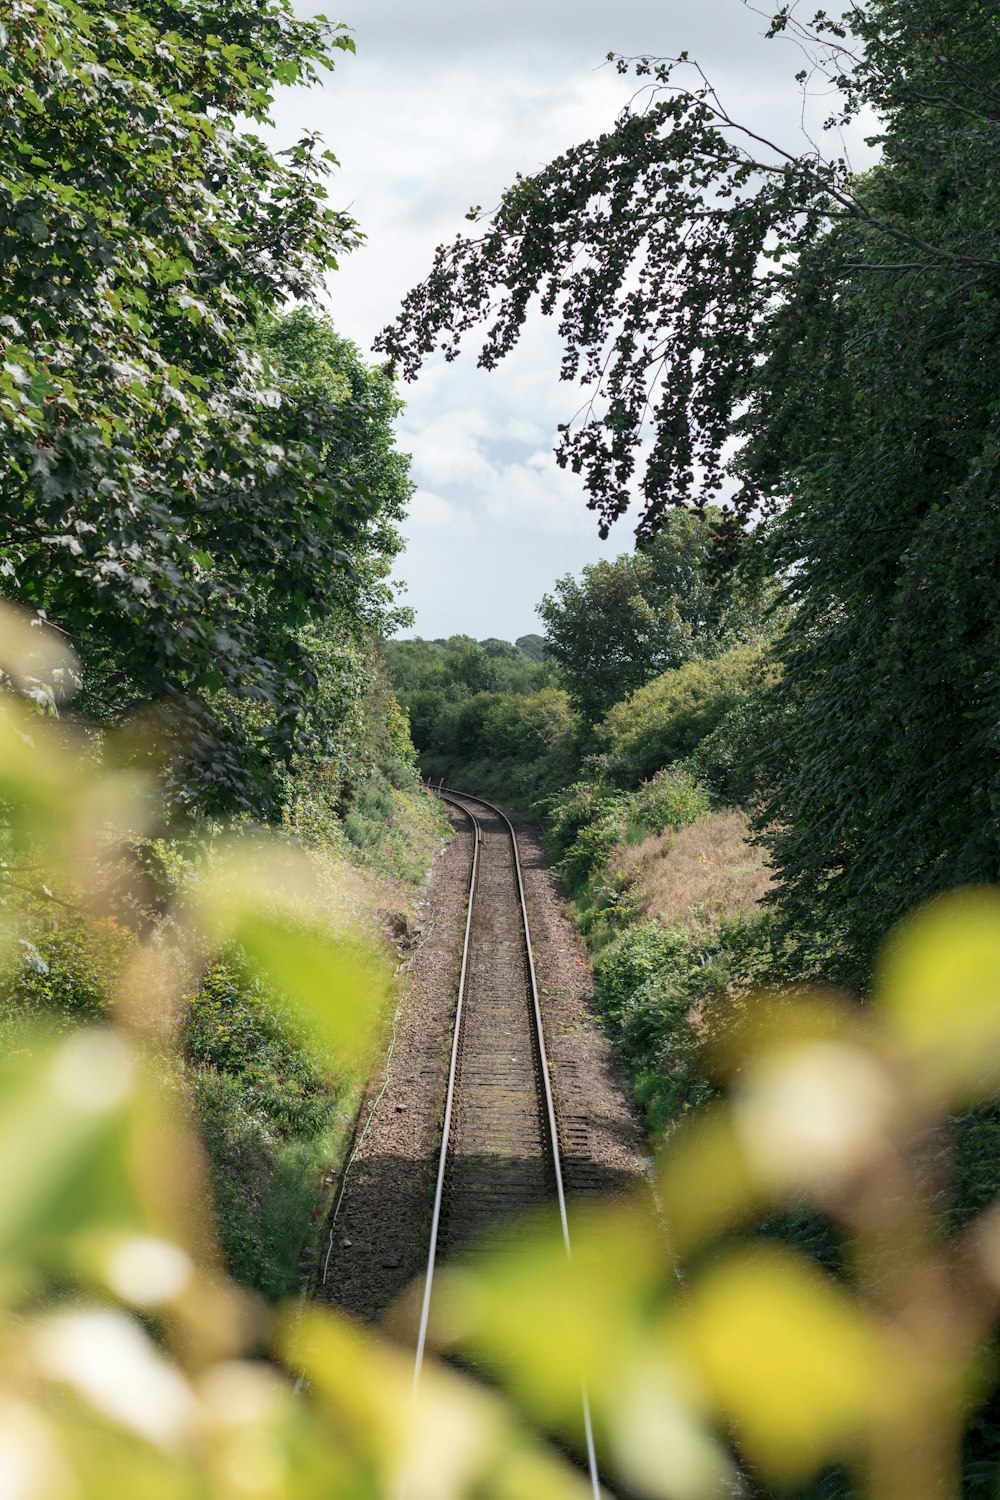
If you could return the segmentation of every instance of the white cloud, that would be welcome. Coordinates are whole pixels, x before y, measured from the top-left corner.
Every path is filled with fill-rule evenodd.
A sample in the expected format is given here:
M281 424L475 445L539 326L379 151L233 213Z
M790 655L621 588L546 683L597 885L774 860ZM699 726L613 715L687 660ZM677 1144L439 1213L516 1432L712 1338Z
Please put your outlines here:
M491 471L489 461L483 450L491 431L489 418L486 411L466 408L444 411L416 430L408 423L401 431L401 440L412 454L415 468L424 482L436 486L445 485L476 486L488 482Z
M463 215L471 204L493 205L518 171L531 173L575 142L608 129L635 86L603 63L608 51L674 53L686 48L701 60L732 114L795 149L799 145L800 95L793 76L803 60L794 45L763 40L764 19L738 0L622 0L610 10L602 0L509 0L503 8L446 0L415 8L410 0L359 0L343 17L355 30L359 56L343 58L322 89L286 91L279 98L276 126L283 141L305 128L320 130L343 164L331 187L332 202L351 208L368 236L366 246L347 259L329 286L329 306L340 328L365 348L394 314L404 293L428 271L435 247L467 227ZM572 388L558 383L559 347L552 325L530 319L518 349L492 374L475 368L475 339L455 364L432 360L406 396L399 443L413 455L417 494L407 526L408 550L398 569L407 584L421 634L513 635L537 628L532 608L557 576L631 545L627 522L602 544L578 478L557 469L551 454L557 428L579 405Z
M437 533L449 533L467 537L475 534L474 521L468 513L444 497L421 487L413 496L407 522L407 531L416 536Z

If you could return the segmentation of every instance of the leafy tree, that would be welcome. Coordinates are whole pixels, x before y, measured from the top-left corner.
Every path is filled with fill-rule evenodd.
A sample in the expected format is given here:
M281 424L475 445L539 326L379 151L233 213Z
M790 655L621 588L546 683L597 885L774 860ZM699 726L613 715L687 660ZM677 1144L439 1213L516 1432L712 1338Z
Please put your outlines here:
M464 694L495 691L500 685L500 671L497 656L469 637L457 636L449 640L445 662L445 681Z
M553 670L532 660L510 643L493 638L477 643L469 636L454 636L447 640L430 642L422 639L386 641L384 649L397 691L405 704L412 709L416 699L424 694L437 703L458 702L473 694L483 692L504 692L517 695L532 693L552 684ZM428 742L418 737L418 745Z
M517 638L514 645L534 662L542 662L545 658L545 644L544 637L536 633L530 633Z
M994 8L977 0L856 0L841 18L821 12L807 25L784 3L769 30L794 36L808 55L807 75L830 86L832 127L875 117L881 165L855 176L846 161L764 140L752 121L735 121L688 57L638 60L635 70L648 87L609 131L514 184L479 234L445 246L381 344L410 376L435 346L454 358L464 332L488 323L479 363L491 368L516 342L532 302L559 318L564 378L590 383L593 398L579 424L562 429L558 458L583 475L604 532L639 490L641 534L653 533L671 505L721 492L734 436L745 439L736 467L738 511L783 512L770 529L770 558L784 571L794 612L785 640L783 685L769 725L785 725L774 751L768 823L783 884L778 896L790 923L846 937L854 959L845 977L864 984L877 935L912 902L952 884L995 879L999 870L996 684L997 434L995 360L1000 279L1000 40Z
M659 770L691 755L705 738L717 730L730 715L762 696L776 674L770 655L759 647L737 646L710 660L692 660L659 676L613 706L596 730L596 741L607 754L619 783L635 786Z
M257 346L280 378L284 406L294 413L293 421L305 422L309 412L324 404L341 411L347 420L348 443L321 449L320 459L329 477L355 496L351 528L345 531L345 544L353 576L351 591L337 590L329 603L349 627L382 634L412 623L412 611L397 604L394 590L387 581L394 561L405 545L400 531L414 487L410 475L410 456L397 449L394 424L404 405L384 367L368 365L357 346L339 334L330 318L302 308L264 322L257 336Z
M492 658L511 661L518 661L521 654L516 645L498 638L488 638L478 643L484 652Z
M352 220L324 202L330 159L311 136L276 156L248 126L266 121L275 83L313 82L352 41L325 21L299 20L288 0L268 0L249 9L174 0L150 4L0 0L0 419L0 483L5 531L1 561L7 592L46 615L77 641L104 707L112 713L153 701L173 703L198 772L194 784L203 803L262 807L272 799L270 764L291 754L312 672L299 635L305 623L358 594L349 569L352 545L374 525L380 502L356 468L358 431L351 403L332 397L299 402L247 336L291 297L306 297L358 237ZM267 705L265 738L253 736L233 703Z
M564 348L559 378L593 387L579 424L561 426L557 459L583 475L604 536L634 498L637 458L642 454L640 535L653 534L670 505L707 502L725 487L726 449L759 357L768 347L774 302L795 294L797 258L838 223L868 228L888 259L917 271L936 269L964 278L996 275L1000 260L995 228L984 240L962 225L952 240L923 223L905 194L893 202L873 197L842 155L826 160L813 143L797 154L730 115L700 68L683 52L675 58L615 58L619 70L648 81L608 132L569 150L533 177L519 176L492 215L473 208L467 217L485 228L439 248L430 272L377 342L411 379L435 348L454 360L468 331L489 324L478 362L491 369L516 345L534 300L543 315L556 316ZM982 0L857 0L840 21L820 10L811 27L799 22L790 3L778 8L767 34L792 33L812 63L799 77L823 78L838 97L828 125L842 126L868 109L886 122L880 138L890 160L901 145L919 160L926 143L921 125L905 144L899 121L938 114L991 137L995 115L995 25ZM850 254L826 260L825 273L834 283L853 272ZM740 508L748 514L760 495L747 487Z
M869 66L901 72L888 99L884 162L865 179L865 197L880 217L904 220L915 236L941 247L942 256L906 255L869 226L850 221L833 229L801 260L792 297L770 322L770 353L755 386L742 465L750 487L789 500L770 528L770 554L785 573L796 613L785 646L777 767L767 811L787 922L846 933L851 961L838 977L863 984L880 934L912 904L950 886L995 881L1000 873L996 728L1000 715L996 662L1000 631L996 570L1000 547L1000 453L995 352L1000 334L1000 37L994 12L977 4L937 4L893 11L895 30L869 37ZM833 282L830 264L851 265L850 275Z
M330 600L326 611L297 633L297 642L310 666L313 686L304 701L290 780L282 789L282 802L301 802L305 788L331 812L344 813L372 775L406 776L413 749L404 733L405 744L391 747L392 727L400 713L390 694L376 642L383 632L410 622L410 612L397 606L387 575L403 544L398 527L412 492L408 456L396 449L393 424L401 404L385 370L367 365L354 344L338 335L330 319L301 309L263 324L256 339L278 375L288 405L305 411L324 402L349 412L352 428L351 444L319 458L336 466L340 481L368 499L367 514L360 514L347 548L353 576L350 594Z
M421 755L421 763L432 779L443 775L449 783L495 795L530 813L536 803L564 785L577 772L578 758L575 741L575 719L564 691L549 687L531 693L482 692L460 700L439 702L429 727L428 742Z
M538 611L546 625L546 655L558 666L575 708L592 725L621 699L652 678L694 657L713 655L760 624L766 592L758 582L719 567L723 551L730 546L730 533L715 510L705 513L686 511L665 516L660 533L635 553L584 567L581 581L567 574L542 601Z

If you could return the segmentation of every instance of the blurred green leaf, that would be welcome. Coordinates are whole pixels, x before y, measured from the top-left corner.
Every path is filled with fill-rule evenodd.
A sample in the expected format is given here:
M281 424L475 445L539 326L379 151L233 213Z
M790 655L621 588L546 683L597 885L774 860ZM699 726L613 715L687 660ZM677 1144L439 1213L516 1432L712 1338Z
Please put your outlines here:
M141 1184L134 1180L130 1154L131 1114L135 1106L136 1060L127 1043L109 1028L87 1028L55 1041L43 1033L23 1032L19 1056L7 1062L0 1079L0 1250L8 1276L23 1284L37 1273L40 1263L66 1272L72 1262L74 1239L100 1225L104 1230L141 1232L148 1224Z
M875 995L891 1033L904 1051L919 1067L925 1087L949 1103L961 1103L989 1096L1000 1082L1000 890L982 887L949 893L909 916L888 938L877 962Z
M835 1283L802 1258L783 1248L761 1244L726 1253L695 1280L678 1320L677 1345L680 1356L701 1381L722 1422L731 1422L745 1453L769 1480L782 1485L802 1483L827 1463L850 1454L864 1430L880 1378L874 1333L863 1313Z
M302 1029L320 1045L326 1055L344 1062L360 1059L383 1012L386 989L386 971L368 953L316 925L308 927L262 916L248 919L236 927L234 935L260 974L288 1004Z

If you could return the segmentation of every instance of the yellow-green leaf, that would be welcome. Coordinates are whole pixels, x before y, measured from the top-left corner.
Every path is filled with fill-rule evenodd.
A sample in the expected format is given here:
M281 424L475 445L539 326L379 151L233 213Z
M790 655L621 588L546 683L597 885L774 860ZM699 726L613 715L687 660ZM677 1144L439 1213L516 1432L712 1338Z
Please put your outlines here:
M886 942L877 967L876 997L894 1037L921 1069L925 1086L947 1103L964 1102L989 1095L1000 1082L1000 889L981 887L954 892L931 903L905 920Z
M790 1251L774 1246L760 1245L726 1254L693 1283L678 1327L678 1350L701 1379L722 1420L732 1423L744 1452L768 1479L779 1484L801 1483L826 1463L844 1455L861 1435L877 1384L874 1334L863 1314L831 1279Z

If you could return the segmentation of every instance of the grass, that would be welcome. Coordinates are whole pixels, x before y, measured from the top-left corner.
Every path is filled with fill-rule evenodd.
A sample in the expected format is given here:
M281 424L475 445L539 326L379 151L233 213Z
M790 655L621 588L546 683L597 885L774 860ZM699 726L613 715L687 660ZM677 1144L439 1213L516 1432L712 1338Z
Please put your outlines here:
M636 843L621 845L611 860L608 874L627 883L637 917L658 919L665 925L692 931L730 919L745 919L757 914L760 902L773 880L760 851L750 844L748 819L735 809L712 813L680 829L646 836Z
M597 1000L603 1023L630 1077L634 1093L654 1138L670 1131L681 1116L712 1098L715 1089L704 1074L701 1053L706 1037L746 992L766 981L773 963L772 917L760 903L773 881L770 869L750 840L749 820L737 809L707 811L707 797L692 779L675 771L657 774L634 794L609 793L583 782L567 789L555 810L548 841L562 871L570 876L577 921L594 956Z
M322 1201L324 1179L342 1162L360 1092L357 1082L330 1093L324 1119L294 1126L281 1125L274 1117L267 1094L248 1086L243 1079L202 1064L190 1069L188 1076L199 1127L210 1166L220 1243L227 1268L239 1281L275 1301L295 1293L302 1281L301 1259L317 1206Z

